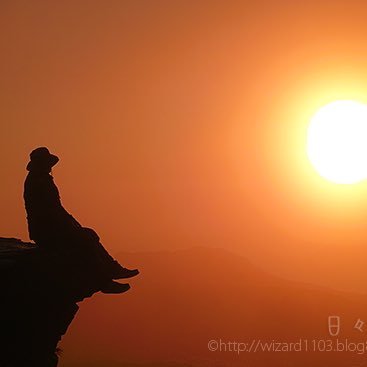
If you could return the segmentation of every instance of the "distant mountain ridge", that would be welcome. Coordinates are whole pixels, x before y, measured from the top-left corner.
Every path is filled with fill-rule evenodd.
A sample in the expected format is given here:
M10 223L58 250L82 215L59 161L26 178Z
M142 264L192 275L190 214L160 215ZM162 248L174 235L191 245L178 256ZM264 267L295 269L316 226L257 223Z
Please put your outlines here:
M329 334L328 316L339 316L341 321L340 338L361 342L367 339L367 329L364 334L353 327L358 319L367 320L367 300L365 296L284 280L260 270L247 259L221 248L196 247L184 250L129 253L119 253L117 257L126 266L140 267L141 276L130 281L133 289L117 299L97 295L81 304L81 310L63 341L65 351L60 367L109 366L147 366L157 364L187 365L195 367L220 366L247 366L256 367L273 366L321 367L326 365L343 366L361 365L365 360L363 355L350 352L313 352L309 351L277 353L263 352L241 354L208 350L208 341L213 340L247 342L254 339L264 341L297 341L301 338L309 341L328 340L337 341Z

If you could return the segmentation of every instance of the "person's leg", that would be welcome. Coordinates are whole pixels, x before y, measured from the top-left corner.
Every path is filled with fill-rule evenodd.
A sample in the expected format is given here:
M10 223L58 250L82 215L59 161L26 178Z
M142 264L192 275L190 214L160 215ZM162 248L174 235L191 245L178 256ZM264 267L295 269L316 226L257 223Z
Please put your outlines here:
M58 287L58 291L64 291L75 296L79 300L89 296L96 292L100 291L107 294L119 294L125 292L130 288L129 284L123 284L113 281L113 278L116 273L117 265L113 266L115 261L99 242L99 237L94 231L89 229L85 231L75 232L70 235L66 235L61 238L43 238L37 241L37 245L38 256L35 260L39 261L39 256L44 260L37 266L45 266L44 273L49 273L49 278L54 286Z
M118 279L129 278L138 275L139 271L136 269L128 269L120 265L118 261L113 258L104 247L101 243L99 237L96 232L92 229L88 228L83 228L85 243L88 247L91 253L93 253L96 261L107 271L109 270L111 273L111 279Z

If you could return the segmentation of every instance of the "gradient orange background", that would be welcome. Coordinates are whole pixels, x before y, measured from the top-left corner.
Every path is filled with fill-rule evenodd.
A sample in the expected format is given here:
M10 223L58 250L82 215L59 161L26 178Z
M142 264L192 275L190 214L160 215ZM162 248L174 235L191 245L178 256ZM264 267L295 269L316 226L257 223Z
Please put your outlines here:
M37 146L46 146L61 158L53 173L61 192L63 204L83 225L95 228L111 252L192 247L198 245L224 247L245 255L268 270L290 277L350 289L365 289L363 282L366 234L367 185L342 186L329 183L317 175L307 160L305 147L307 123L317 108L334 99L367 99L366 1L148 1L70 1L54 2L46 1L4 1L0 2L1 75L1 136L0 153L2 165L0 199L1 207L0 235L28 238L21 191L29 152Z

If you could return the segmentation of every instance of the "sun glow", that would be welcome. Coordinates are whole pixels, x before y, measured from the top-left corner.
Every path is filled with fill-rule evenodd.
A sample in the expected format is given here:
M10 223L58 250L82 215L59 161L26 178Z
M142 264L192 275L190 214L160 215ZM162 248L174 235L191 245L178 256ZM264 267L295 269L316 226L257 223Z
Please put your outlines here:
M318 110L311 120L308 130L307 153L312 164L319 174L323 177L333 182L340 184L352 184L357 183L367 178L367 105L356 101L348 100L340 100L328 104Z

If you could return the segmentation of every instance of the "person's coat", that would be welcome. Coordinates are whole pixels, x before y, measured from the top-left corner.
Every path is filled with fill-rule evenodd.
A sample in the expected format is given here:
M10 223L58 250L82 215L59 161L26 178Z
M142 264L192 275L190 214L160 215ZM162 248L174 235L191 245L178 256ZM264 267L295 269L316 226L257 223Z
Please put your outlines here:
M69 238L78 233L83 228L74 217L65 210L62 206L58 189L53 180L53 178L49 173L39 172L29 172L24 183L24 198L27 215L28 227L30 239L38 242L57 239Z

